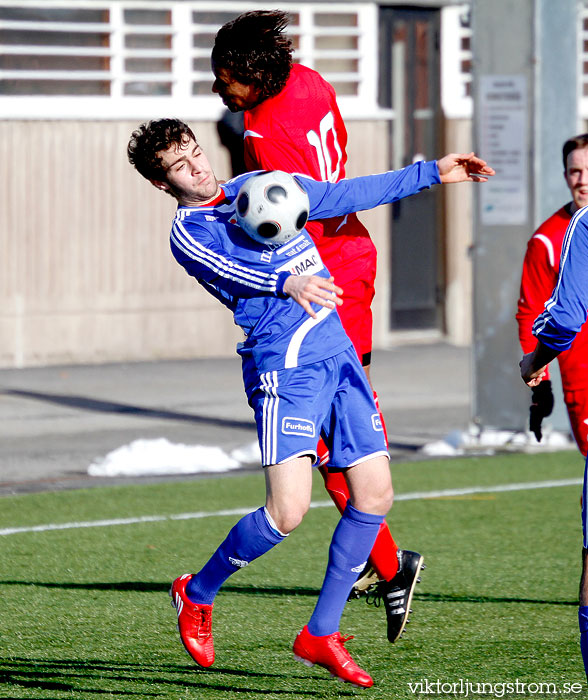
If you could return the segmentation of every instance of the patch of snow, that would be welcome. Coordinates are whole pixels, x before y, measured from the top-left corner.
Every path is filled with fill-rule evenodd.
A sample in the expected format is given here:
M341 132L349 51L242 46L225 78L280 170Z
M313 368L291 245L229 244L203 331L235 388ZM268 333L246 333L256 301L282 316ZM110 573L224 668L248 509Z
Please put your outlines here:
M115 449L103 457L95 460L88 468L88 475L101 477L122 476L140 476L209 473L220 473L239 468L242 464L257 460L251 446L232 451L230 455L219 447L213 446L189 445L172 443L163 437L156 439L139 439Z
M499 451L539 452L572 449L576 449L576 444L570 436L561 432L545 429L541 442L537 441L533 433L526 431L515 431L492 429L485 429L481 430L476 426L472 426L467 430L463 431L457 430L450 433L442 440L433 441L424 445L419 451L423 454L433 457L445 457L460 456L468 454L477 454L492 455Z

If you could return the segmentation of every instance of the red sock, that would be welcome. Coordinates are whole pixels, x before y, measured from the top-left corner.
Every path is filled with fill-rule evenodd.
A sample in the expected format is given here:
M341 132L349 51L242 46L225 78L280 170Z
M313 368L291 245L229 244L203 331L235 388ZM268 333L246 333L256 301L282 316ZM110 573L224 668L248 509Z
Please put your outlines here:
M342 514L346 506L349 499L349 494L348 487L342 472L335 471L329 472L328 468L320 465L319 470L325 482L325 487L329 495L335 504L340 513Z
M385 520L381 525L369 558L370 563L377 572L381 578L389 581L395 576L398 571L399 565L397 553L399 549L392 536Z

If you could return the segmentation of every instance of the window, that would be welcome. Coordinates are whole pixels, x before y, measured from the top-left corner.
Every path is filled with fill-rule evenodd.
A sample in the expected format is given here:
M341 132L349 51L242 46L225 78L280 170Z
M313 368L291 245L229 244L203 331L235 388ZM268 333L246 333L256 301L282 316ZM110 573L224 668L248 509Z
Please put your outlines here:
M0 1L0 113L5 118L80 118L123 119L165 114L204 119L217 118L222 109L220 101L211 91L213 77L210 67L210 54L216 32L222 24L251 7L243 2L216 2L212 11L209 2L158 2L74 0L4 2ZM295 45L294 59L318 70L334 85L346 116L374 116L378 111L376 99L377 61L376 49L377 15L375 3L280 3L280 8L290 13L292 18L289 30Z
M0 42L2 46L0 92L1 96L40 95L108 95L108 83L104 78L110 68L108 13L101 9L72 9L44 7L0 6Z
M470 8L467 4L444 7L442 12L441 39L442 60L441 64L442 78L442 105L446 118L471 118L473 109L472 100L472 61L470 15Z

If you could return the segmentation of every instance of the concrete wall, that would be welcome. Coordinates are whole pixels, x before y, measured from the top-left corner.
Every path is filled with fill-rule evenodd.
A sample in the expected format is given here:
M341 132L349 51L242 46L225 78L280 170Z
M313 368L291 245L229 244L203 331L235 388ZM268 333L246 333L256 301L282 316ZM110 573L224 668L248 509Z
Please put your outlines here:
M235 344L242 338L229 313L183 272L169 253L168 234L176 203L138 176L126 160L126 143L137 122L0 121L0 164L3 185L0 196L0 366L7 367L233 355ZM447 294L446 328L448 341L460 344L468 343L472 327L469 315L471 280L467 251L471 238L470 185L446 188ZM348 126L350 136L348 176L384 171L389 163L388 123L351 121ZM384 347L395 341L388 329L389 248L390 226L387 208L360 214L380 249L375 315L375 347ZM219 144L214 123L196 123L196 133L220 177L230 176L227 152ZM469 122L448 124L446 151L469 149Z

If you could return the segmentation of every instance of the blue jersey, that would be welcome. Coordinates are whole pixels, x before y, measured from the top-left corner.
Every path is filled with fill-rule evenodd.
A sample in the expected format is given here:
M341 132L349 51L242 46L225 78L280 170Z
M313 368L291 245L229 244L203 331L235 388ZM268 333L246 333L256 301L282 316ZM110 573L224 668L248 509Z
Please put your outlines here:
M567 350L571 345L577 333L586 321L588 310L588 206L575 213L568 226L562 247L558 281L551 297L545 304L545 311L534 321L533 334L545 345L559 351Z
M235 200L241 186L253 173L245 173L221 185L225 199L208 206L192 207L179 206L172 225L171 246L174 258L203 286L233 312L235 321L243 330L246 338L238 351L246 358L252 359L259 371L270 371L310 364L333 356L351 345L335 311L317 305L313 306L318 315L316 320L309 316L300 305L282 292L284 283L291 274L312 274L328 278L330 273L324 266L314 243L306 231L281 246L264 245L254 241L236 224ZM310 204L310 219L323 219L368 209L412 195L441 181L435 161L417 163L401 170L341 181L337 183L319 182L305 176L295 176L308 195Z

